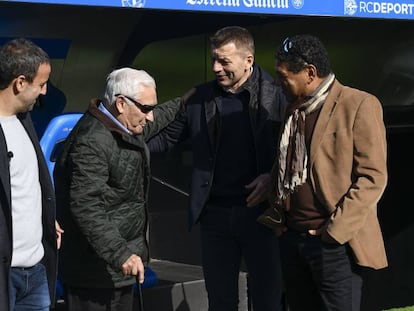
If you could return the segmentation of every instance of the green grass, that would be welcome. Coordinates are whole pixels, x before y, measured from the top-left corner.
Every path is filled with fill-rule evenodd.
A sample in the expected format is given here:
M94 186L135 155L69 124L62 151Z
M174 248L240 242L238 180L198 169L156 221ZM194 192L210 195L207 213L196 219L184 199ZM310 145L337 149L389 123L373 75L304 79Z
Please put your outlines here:
M384 310L385 311L414 311L414 306L407 306L409 307L395 308Z

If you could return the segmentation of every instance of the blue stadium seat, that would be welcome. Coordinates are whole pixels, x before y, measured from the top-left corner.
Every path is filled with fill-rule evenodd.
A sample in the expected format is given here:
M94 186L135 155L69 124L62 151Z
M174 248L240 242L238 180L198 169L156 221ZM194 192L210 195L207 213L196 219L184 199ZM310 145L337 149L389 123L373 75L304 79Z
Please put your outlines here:
M79 113L67 113L56 116L49 123L40 141L41 148L45 156L49 171L51 177L53 182L53 171L56 159L57 156L66 138L72 129L83 114Z

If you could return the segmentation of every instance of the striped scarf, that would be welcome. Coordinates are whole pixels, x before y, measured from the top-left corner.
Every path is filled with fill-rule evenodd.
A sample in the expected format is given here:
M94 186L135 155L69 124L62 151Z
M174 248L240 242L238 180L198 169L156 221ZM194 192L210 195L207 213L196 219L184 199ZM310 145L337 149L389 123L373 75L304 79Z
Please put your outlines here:
M279 204L283 203L289 194L293 192L295 188L305 183L307 178L308 155L305 140L305 121L307 115L321 107L324 102L335 79L335 76L332 72L311 95L309 99L295 109L287 117L283 131L280 139L278 159L279 164L278 168L277 189L277 196L276 201ZM288 157L288 150L290 150L290 160Z

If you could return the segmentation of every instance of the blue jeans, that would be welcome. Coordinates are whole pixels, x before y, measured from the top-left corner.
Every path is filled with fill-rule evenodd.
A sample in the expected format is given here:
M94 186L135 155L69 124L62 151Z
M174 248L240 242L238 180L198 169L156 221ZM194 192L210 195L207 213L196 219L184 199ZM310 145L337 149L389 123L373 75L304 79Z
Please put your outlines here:
M264 210L259 208L248 208L244 206L222 207L207 205L200 219L201 231L202 263L209 303L209 311L238 311L239 294L238 281L242 260L244 260L248 274L248 289L252 302L253 310L264 311L282 311L282 287L280 263L278 241L273 231L260 224L255 220Z
M27 268L11 268L10 273L10 311L26 311L30 310L45 311L49 311L50 302L50 298L46 273L45 268L40 262L34 266Z

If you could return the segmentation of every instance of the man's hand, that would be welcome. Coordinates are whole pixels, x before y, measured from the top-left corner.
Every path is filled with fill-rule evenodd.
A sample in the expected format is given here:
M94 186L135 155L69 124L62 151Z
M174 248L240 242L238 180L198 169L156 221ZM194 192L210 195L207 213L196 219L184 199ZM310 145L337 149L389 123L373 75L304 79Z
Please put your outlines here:
M312 229L308 230L308 233L311 235L319 235L321 236L321 240L324 242L332 244L338 244L338 242L333 238L331 236L327 231L327 227L325 226L322 227L318 229Z
M122 266L122 273L125 275L136 275L138 280L141 285L144 281L144 266L140 256L136 255L137 254L132 254Z
M271 178L269 173L268 173L257 176L250 184L249 184L245 186L246 189L251 190L252 190L247 198L247 207L252 207L257 205L267 199L270 182Z
M309 234L314 236L321 235L324 230L327 228L324 227L322 227L318 229L309 229L308 232Z
M55 220L55 226L57 242L57 249L60 249L61 245L62 237L62 233L64 233L64 230L60 227L59 223Z

